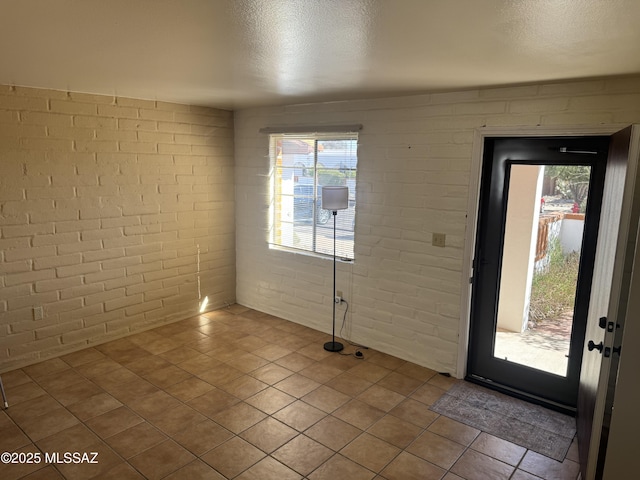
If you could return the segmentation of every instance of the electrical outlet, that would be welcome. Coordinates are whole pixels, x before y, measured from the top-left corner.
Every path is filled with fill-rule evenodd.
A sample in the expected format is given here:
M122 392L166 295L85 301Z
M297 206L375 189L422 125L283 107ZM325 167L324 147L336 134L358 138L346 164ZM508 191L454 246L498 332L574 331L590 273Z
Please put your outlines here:
M434 246L441 247L445 247L446 241L446 235L443 233L433 233L432 236L432 245Z
M337 304L340 304L342 300L342 297L338 295L337 294L334 298L334 302Z
M37 306L33 308L33 314L34 320L41 320L44 318L43 307L41 306Z

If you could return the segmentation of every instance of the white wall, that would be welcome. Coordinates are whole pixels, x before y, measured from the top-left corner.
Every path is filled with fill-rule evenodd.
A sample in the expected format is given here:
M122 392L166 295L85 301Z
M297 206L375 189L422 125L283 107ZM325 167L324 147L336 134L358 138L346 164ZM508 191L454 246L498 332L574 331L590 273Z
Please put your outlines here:
M249 109L235 112L237 302L329 333L331 328L331 261L269 249L267 242L268 188L269 165L267 136L257 132L261 127L363 123L359 146L355 263L339 265L338 286L351 306L347 324L353 340L440 371L456 374L461 292L469 283L461 276L473 135L482 126L506 126L626 124L640 121L640 77L478 90L383 99ZM447 233L447 247L440 248L431 245L431 232Z
M534 269L543 174L543 167L535 165L512 165L510 175L501 274L498 310L497 327L508 331L520 333L527 328L533 273Z
M0 85L0 373L198 313L199 294L209 297L211 309L235 301L233 129L233 114L228 111L151 101ZM34 308L42 308L43 318L34 317Z

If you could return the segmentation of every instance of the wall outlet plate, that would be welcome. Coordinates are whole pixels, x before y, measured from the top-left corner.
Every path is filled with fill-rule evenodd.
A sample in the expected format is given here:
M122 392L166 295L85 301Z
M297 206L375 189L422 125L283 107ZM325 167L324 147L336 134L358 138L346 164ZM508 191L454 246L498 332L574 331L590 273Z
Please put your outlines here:
M34 320L42 320L44 317L43 307L41 306L37 306L33 308L33 314Z
M433 233L432 236L432 245L434 246L441 247L445 247L446 241L446 234L442 233Z

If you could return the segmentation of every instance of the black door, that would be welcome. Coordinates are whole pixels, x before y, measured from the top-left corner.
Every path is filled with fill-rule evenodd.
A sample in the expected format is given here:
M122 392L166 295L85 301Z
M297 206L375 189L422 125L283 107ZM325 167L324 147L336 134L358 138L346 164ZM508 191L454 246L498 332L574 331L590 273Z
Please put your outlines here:
M575 411L582 357L609 141L609 137L547 137L543 138L485 138L472 293L471 322L467 379L562 410Z

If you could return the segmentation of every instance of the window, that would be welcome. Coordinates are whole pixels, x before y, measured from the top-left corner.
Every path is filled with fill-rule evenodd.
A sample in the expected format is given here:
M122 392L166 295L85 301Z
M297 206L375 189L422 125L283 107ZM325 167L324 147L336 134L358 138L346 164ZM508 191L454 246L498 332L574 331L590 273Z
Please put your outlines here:
M356 194L357 134L270 135L270 151L272 170L272 208L271 241L272 245L329 255L333 255L333 212L321 208L321 195L323 186L343 185L349 187L349 200L348 209L337 211L336 222L336 256L343 258L354 259L354 235Z

